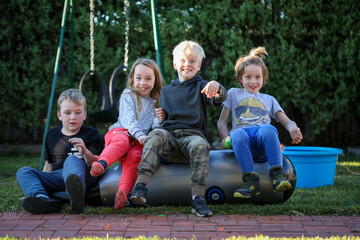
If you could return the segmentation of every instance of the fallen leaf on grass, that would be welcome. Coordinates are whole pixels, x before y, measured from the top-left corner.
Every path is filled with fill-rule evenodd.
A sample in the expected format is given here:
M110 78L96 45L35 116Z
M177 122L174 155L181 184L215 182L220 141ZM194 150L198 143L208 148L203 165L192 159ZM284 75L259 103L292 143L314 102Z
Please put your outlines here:
M290 211L293 213L297 216L303 216L305 215L300 212L296 211L292 210L294 211Z

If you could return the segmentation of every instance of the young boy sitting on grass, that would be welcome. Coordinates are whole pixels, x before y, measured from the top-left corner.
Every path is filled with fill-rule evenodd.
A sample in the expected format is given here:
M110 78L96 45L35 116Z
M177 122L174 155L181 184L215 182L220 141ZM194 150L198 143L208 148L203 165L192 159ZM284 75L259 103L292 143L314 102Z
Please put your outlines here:
M30 213L37 214L60 212L63 204L60 200L50 198L49 194L61 191L67 191L71 205L72 213L78 214L83 213L85 205L85 189L94 185L98 182L100 177L92 177L90 174L90 168L92 163L97 160L97 155L99 155L103 149L103 145L101 137L96 129L82 125L87 116L86 105L86 100L82 93L76 89L70 89L62 92L58 99L58 108L57 115L62 124L49 130L46 137L45 146L45 158L46 162L42 171L29 167L23 167L18 170L16 177L19 185L23 191L26 197L21 199L21 205L23 209Z
M165 113L165 119L162 123L161 127L150 132L144 144L144 148L141 162L138 167L138 174L137 183L130 196L130 200L136 203L145 203L148 187L158 165L160 156L171 162L186 162L190 164L192 170L192 174L191 178L192 182L192 211L201 217L213 215L211 211L207 205L204 197L209 167L209 153L210 145L206 139L207 133L207 109L210 104L215 105L219 105L226 99L227 93L226 89L217 82L213 81L209 82L202 79L201 75L196 75L201 67L202 61L205 56L203 48L198 44L192 41L183 41L173 51L173 65L178 73L178 78L162 89L160 97L160 104L162 113Z

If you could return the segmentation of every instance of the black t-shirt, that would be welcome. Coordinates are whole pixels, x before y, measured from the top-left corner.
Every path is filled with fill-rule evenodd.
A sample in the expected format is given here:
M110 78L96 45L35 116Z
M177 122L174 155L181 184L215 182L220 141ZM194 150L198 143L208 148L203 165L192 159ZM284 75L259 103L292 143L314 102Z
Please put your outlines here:
M82 126L77 134L70 136L65 136L61 131L62 127L61 125L53 128L48 131L46 138L45 147L46 149L45 154L45 158L48 162L53 164L53 170L62 169L65 159L69 156L74 155L80 158L84 157L77 150L68 140L72 138L81 138L84 142L87 149L95 155L100 155L104 147L102 139L96 128Z

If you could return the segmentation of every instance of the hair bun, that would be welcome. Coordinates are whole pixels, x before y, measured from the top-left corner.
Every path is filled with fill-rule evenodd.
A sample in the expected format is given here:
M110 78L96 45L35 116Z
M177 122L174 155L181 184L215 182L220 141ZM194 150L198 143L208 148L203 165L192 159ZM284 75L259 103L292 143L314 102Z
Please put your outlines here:
M254 57L256 56L262 58L262 59L265 58L265 55L269 55L268 54L265 48L263 47L259 47L251 49L249 55L250 57Z

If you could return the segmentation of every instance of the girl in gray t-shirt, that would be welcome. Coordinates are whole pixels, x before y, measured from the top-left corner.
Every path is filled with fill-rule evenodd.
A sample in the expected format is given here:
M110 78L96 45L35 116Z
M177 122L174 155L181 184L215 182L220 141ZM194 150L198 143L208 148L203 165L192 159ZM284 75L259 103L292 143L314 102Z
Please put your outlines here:
M272 118L279 122L289 131L293 144L298 144L302 139L302 133L295 123L289 119L275 98L269 95L260 93L260 90L267 80L268 70L262 59L267 53L264 47L259 47L251 50L249 55L239 58L235 66L236 78L243 88L233 88L228 91L228 97L223 103L223 108L219 119L217 125L220 136L222 139L222 145L225 149L225 143L229 138L237 160L242 168L243 178L243 184L234 193L234 197L241 198L249 198L260 193L259 175L254 172L253 159L261 159L268 160L270 167L269 173L272 180L274 191L278 192L287 190L292 188L291 183L286 179L282 164L282 157L280 144L277 129L270 124ZM231 112L232 119L232 129L228 133L227 124Z
M130 192L134 186L137 176L137 167L140 163L145 140L149 132L153 129L160 126L161 121L164 119L164 115L159 107L160 95L163 80L159 69L157 65L153 60L141 58L134 63L129 74L127 83L127 87L123 92L120 99L118 121L110 127L108 132L105 136L105 147L98 159L98 161L93 163L90 172L91 176L97 176L103 173L108 166L118 161L122 164L122 173L115 199L114 208L118 210L122 209L125 205Z

